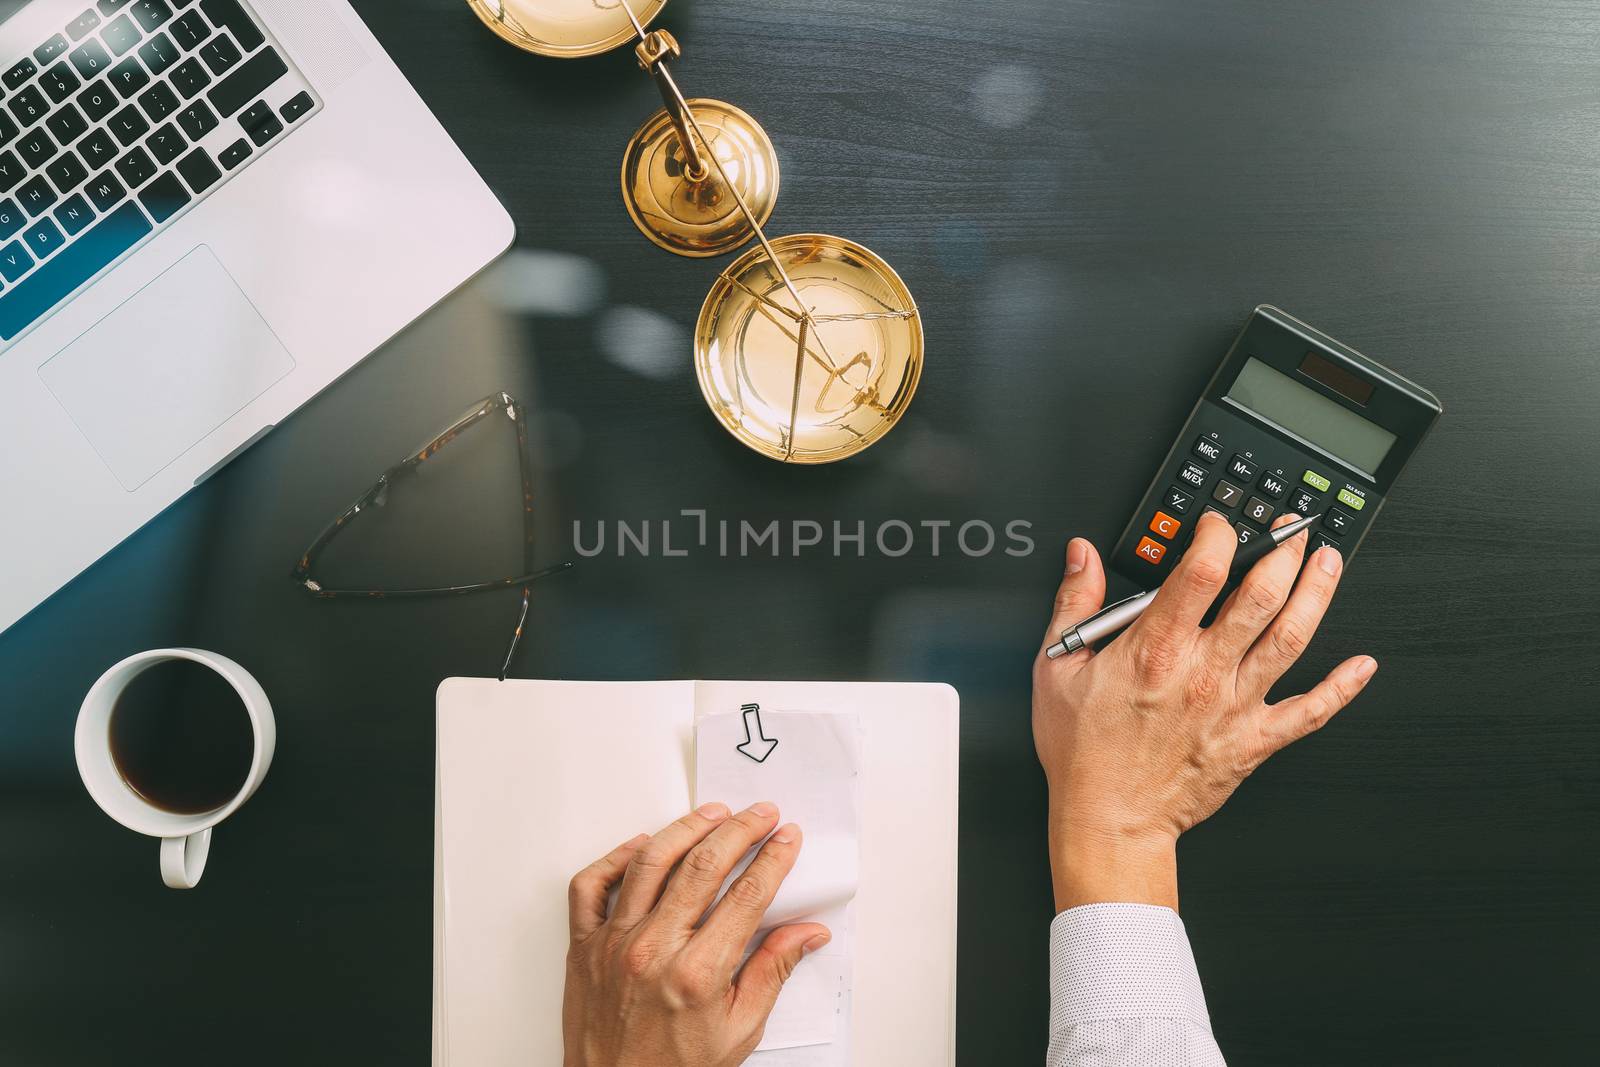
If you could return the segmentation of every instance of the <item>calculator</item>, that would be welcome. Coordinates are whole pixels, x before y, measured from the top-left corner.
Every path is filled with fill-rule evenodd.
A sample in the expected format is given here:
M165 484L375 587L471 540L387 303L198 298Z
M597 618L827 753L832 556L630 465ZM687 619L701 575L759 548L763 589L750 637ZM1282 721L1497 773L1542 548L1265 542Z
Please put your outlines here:
M1321 516L1310 532L1308 554L1324 544L1334 546L1348 562L1369 530L1401 471L1443 411L1434 394L1272 306L1257 307L1204 393L1112 553L1109 569L1143 589L1159 585L1183 551L1200 516L1208 509L1222 514L1233 526L1241 544L1265 535L1274 520L1285 513Z

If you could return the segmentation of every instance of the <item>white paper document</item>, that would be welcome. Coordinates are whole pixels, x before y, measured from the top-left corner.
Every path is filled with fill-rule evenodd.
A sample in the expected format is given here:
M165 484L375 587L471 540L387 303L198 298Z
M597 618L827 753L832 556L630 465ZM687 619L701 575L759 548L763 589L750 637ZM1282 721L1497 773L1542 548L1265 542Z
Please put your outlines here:
M439 688L435 890L435 1067L554 1067L562 1062L561 1005L567 943L567 883L573 873L639 831L654 832L700 803L717 799L737 809L768 799L805 834L800 857L763 921L764 929L794 921L821 921L834 934L830 944L805 959L786 984L751 1063L757 1067L936 1067L954 1064L955 875L958 736L955 692L940 685L754 682L581 683L450 679ZM907 797L915 797L920 818L906 820Z
M781 821L800 824L803 835L801 854L763 920L762 931L794 921L821 921L832 933L830 944L801 961L780 995L752 1064L848 1065L854 902L859 879L859 835L860 719L854 714L766 710L751 702L734 711L707 714L696 723L695 805L718 799L737 811L763 799L778 805ZM740 875L755 851L730 876L724 888ZM772 1050L809 1048L809 1052L780 1055Z

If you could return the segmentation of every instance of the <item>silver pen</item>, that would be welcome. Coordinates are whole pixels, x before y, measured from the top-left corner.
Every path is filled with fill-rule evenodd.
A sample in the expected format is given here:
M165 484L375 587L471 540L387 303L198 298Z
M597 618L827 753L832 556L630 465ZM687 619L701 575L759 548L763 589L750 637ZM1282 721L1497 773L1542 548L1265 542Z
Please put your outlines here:
M1062 633L1061 639L1046 650L1048 658L1055 659L1096 643L1132 624L1153 602L1158 591L1149 589L1104 608ZM1301 518L1269 532L1267 536L1250 541L1236 552L1229 578L1230 582L1242 576L1248 569L1278 546L1309 527L1320 518L1320 514Z

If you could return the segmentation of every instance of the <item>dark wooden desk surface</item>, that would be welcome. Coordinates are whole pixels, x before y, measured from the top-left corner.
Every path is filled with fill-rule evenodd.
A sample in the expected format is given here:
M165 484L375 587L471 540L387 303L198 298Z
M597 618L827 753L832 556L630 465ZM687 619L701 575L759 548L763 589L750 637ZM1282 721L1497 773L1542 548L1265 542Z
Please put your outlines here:
M616 197L620 150L657 102L627 53L563 64L517 54L482 30L459 0L359 0L357 6L519 222L521 255L462 292L0 639L0 1059L9 1064L423 1063L429 1037L433 690L443 676L492 672L515 613L512 600L335 605L310 602L285 576L295 554L382 468L475 398L504 386L533 406L546 554L567 555L573 521L665 519L702 506L717 520L1028 520L1039 546L1031 556L867 558L594 559L542 590L522 674L567 677L803 677L949 680L963 692L960 1063L1039 1063L1047 1009L1043 789L1028 731L1028 669L1068 533L1110 542L1231 337L1256 302L1274 302L1438 391L1448 413L1399 486L1294 684L1361 650L1383 663L1372 689L1326 732L1273 760L1181 848L1184 907L1220 1042L1234 1064L1592 1063L1600 928L1595 632L1600 631L1600 6L1575 0L993 0L674 0L667 22L686 45L682 84L746 107L776 138L785 172L774 232L820 229L861 240L899 268L925 312L929 368L904 426L857 461L824 469L786 470L745 452L715 425L698 397L687 336L718 263L678 261L643 242ZM114 826L80 790L70 746L75 707L94 676L125 653L175 643L215 648L244 662L272 695L281 728L277 760L260 795L220 830L202 889L183 895L159 887L153 843ZM443 573L495 566L503 472L491 456L458 470L474 518L381 530L346 562L381 569L427 553Z

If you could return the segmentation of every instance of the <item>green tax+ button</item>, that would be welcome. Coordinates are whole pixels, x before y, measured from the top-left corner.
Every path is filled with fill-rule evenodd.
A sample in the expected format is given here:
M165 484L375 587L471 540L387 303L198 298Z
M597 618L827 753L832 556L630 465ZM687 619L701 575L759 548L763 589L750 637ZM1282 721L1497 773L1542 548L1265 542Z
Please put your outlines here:
M1365 499L1348 489L1348 487L1340 490L1337 496L1338 501L1356 511L1360 511L1364 507Z
M1308 469L1303 473L1303 481L1319 491L1327 491L1331 486L1330 480L1326 477L1313 471Z

